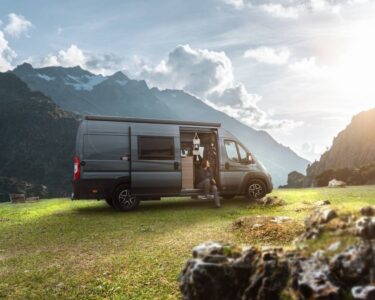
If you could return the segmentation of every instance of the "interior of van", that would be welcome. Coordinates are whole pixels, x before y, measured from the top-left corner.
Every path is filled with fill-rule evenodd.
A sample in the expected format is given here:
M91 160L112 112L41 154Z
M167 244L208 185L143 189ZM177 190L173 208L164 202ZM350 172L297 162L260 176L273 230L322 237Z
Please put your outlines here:
M218 185L220 185L219 168L219 150L217 130L205 129L182 129L180 130L181 150L181 162L182 184L182 191L185 192L197 190L196 186L199 182L196 182L197 174L201 164L202 160L207 159L210 163L210 169Z

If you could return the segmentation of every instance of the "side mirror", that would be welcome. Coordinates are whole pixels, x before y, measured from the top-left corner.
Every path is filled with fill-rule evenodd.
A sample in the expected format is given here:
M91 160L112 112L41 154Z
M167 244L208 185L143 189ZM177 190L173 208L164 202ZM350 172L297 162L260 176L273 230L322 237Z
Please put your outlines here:
M249 153L247 155L247 160L248 164L253 164L254 162L253 156Z

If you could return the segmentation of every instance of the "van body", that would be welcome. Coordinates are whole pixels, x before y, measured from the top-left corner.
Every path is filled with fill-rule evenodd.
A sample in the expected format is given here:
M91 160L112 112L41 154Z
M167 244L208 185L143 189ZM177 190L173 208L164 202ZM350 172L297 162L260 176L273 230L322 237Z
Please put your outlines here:
M272 184L271 177L262 165L240 141L217 123L125 118L118 117L88 116L83 119L77 132L74 162L73 190L72 199L105 199L109 205L120 210L130 210L136 208L140 200L157 200L162 197L179 196L197 196L202 192L196 188L195 174L200 165L202 158L210 161L213 174L221 196L225 198L231 198L238 195L243 195L250 199L260 198L272 191ZM198 141L199 145L193 144Z

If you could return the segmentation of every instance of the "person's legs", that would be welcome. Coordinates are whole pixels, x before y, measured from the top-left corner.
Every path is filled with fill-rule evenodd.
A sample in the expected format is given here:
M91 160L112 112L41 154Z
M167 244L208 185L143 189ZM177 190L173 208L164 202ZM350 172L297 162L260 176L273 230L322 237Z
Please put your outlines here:
M214 202L216 206L216 207L220 207L221 206L220 202L220 198L219 198L217 186L214 184L212 185L211 186L211 190L214 196Z
M203 191L205 196L208 196L209 195L210 187L210 181L208 178L202 181L197 184L198 189L204 190Z

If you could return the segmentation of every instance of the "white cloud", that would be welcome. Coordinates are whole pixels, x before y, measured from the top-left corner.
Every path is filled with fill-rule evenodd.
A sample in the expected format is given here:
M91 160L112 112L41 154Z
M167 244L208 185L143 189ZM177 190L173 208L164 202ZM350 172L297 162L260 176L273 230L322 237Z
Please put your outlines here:
M0 72L4 72L12 68L11 61L17 56L15 52L10 47L7 40L5 39L4 34L1 30L0 32Z
M15 37L20 37L22 34L27 33L28 30L33 26L31 22L27 20L24 16L15 14L16 13L10 13L8 16L9 20L8 24L5 26L4 31L9 35Z
M38 60L33 59L32 62L35 65L40 67L53 66L57 66L70 67L79 66L96 74L101 74L105 75L110 74L122 68L122 58L112 54L94 54L80 49L77 45L73 44L65 50L59 50L57 54L50 54L45 57Z
M245 59L246 58L252 58L262 63L271 64L282 65L287 63L289 58L291 54L289 50L289 49L286 48L276 49L268 47L257 47L259 48L251 49L247 50L244 54Z
M252 0L254 1L246 0L222 0L226 3L239 10L244 8L259 9L276 18L295 19L299 18L302 14L311 13L327 13L336 14L340 12L343 6L359 4L362 3L367 2L367 0L301 0L286 0L260 1Z
M312 77L317 78L328 77L332 71L328 66L319 66L316 62L316 58L314 57L311 57L307 58L303 58L292 63L288 66L289 70L297 74L301 74L305 76L306 77Z
M217 109L241 121L246 124L259 129L270 129L291 127L295 125L292 121L286 120L270 120L266 114L256 105L261 99L260 95L249 93L244 85L235 81L231 61L224 52L217 52L204 49L194 49L187 45L180 45L170 52L167 59L162 61L154 67L143 64L142 66L143 70L137 76L147 81L150 85L165 88L182 89L199 97L208 104Z
M281 18L289 18L294 19L298 18L300 14L303 10L303 6L297 5L299 6L284 6L278 3L267 3L269 4L265 4L259 5L259 8L274 17Z

